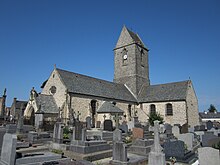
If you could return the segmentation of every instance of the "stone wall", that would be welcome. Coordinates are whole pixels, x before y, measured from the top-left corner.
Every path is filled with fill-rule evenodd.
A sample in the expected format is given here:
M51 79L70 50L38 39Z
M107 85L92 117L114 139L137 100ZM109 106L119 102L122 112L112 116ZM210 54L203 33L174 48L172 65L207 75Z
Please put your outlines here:
M157 112L164 118L164 122L166 123L170 123L171 125L176 124L181 124L181 125L186 123L187 122L186 115L186 102L184 101L178 101L174 102L168 102L150 103L144 103L141 105L137 106L139 119L142 122L147 122L148 120L148 116L146 115L150 113L150 105L153 104L156 106L156 112ZM173 114L172 116L166 115L166 104L168 104L168 103L172 104L173 110Z
M198 102L195 92L193 88L192 82L190 81L188 85L187 98L186 100L187 104L187 109L188 123L190 126L194 126L199 125L199 115L198 106Z
M53 96L56 102L58 107L62 107L62 106L66 100L66 88L62 82L58 73L55 68L55 70L51 73L51 74L48 80L41 93L44 94L49 95L53 94ZM56 92L54 94L50 92L52 91L50 90L52 86L56 87Z

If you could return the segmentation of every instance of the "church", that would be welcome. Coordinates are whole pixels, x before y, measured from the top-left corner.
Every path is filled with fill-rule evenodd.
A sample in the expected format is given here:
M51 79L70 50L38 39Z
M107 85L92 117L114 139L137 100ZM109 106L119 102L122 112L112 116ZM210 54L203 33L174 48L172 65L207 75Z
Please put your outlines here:
M85 121L87 116L91 116L92 126L96 127L98 123L103 122L103 112L106 112L105 117L110 119L112 115L108 112L108 108L118 109L127 121L130 121L133 117L137 115L140 122L147 122L149 112L158 113L164 118L164 123L177 124L187 124L191 126L199 125L198 102L191 80L154 85L150 84L149 73L148 49L144 44L139 36L124 26L114 49L114 78L113 82L107 81L68 71L55 67L47 80L41 85L42 89L41 93L37 93L33 88L31 91L30 98L24 113L25 118L31 121L36 125L36 121L55 121L59 115L65 123L70 122L74 117L78 116L81 121Z

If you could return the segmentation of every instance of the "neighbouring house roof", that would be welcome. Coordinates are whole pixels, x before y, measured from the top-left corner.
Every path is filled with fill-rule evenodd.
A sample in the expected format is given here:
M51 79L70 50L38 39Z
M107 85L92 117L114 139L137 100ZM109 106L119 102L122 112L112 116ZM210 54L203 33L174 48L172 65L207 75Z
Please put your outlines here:
M200 112L199 115L202 119L220 119L220 112L214 113L206 112L208 113L202 112Z
M68 92L74 93L77 94L87 95L99 97L112 99L115 100L120 100L132 102L137 102L136 98L133 96L125 85L107 81L87 76L63 70L56 68L56 69L59 74L61 79L68 90Z
M138 101L141 103L142 102L152 102L171 101L177 101L186 100L188 86L189 80L187 81L177 82L164 84L145 86L143 86L138 97Z
M40 109L39 109L41 112L48 113L58 113L59 111L59 110L54 99L52 95L37 94L39 95L36 98L36 103L38 108L40 107Z
M97 110L97 113L109 113L113 114L117 113L122 114L125 112L112 103L106 101L106 102L103 103L101 107Z

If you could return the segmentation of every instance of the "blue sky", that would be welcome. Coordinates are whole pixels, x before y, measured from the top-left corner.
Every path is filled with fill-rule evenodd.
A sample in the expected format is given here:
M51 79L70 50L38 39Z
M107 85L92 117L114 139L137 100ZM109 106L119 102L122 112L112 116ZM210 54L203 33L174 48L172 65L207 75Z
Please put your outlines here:
M116 43L123 25L125 25L134 32L138 33L144 43L150 50L149 54L150 76L151 84L156 84L180 81L190 79L192 80L198 98L200 111L207 109L213 103L220 112L220 63L220 0L165 0L111 0L107 1L101 0L34 0L0 0L0 68L1 72L0 87L0 95L2 95L4 88L7 87L7 106L11 105L13 97L17 97L20 100L28 100L30 89L34 86L39 93L41 91L40 86L49 76L54 67L54 63L59 68L111 81L113 80L114 71L113 54L113 49Z

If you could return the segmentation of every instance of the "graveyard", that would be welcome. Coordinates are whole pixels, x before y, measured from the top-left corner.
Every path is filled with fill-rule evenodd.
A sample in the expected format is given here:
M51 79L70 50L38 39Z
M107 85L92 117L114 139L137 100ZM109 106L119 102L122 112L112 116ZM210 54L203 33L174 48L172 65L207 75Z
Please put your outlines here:
M80 114L76 114L74 122L69 125L65 125L59 114L52 130L44 131L44 126L36 128L31 125L25 125L23 117L21 112L17 122L14 123L3 121L0 127L0 143L1 151L0 164L3 165L46 165L59 164L88 165L92 164L117 165L123 164L132 165L194 165L198 164L203 165L217 165L220 161L219 156L220 132L220 128L215 127L211 121L207 122L206 125L199 125L192 128L187 126L178 124L172 125L165 123L160 124L158 120L155 121L153 126L149 124L143 125L140 123L137 116L132 119L130 125L126 122L120 113L114 113L108 120L105 113L103 123L100 123L100 128L92 127L91 117L87 116L86 121L80 121ZM24 108L22 104L21 110Z

